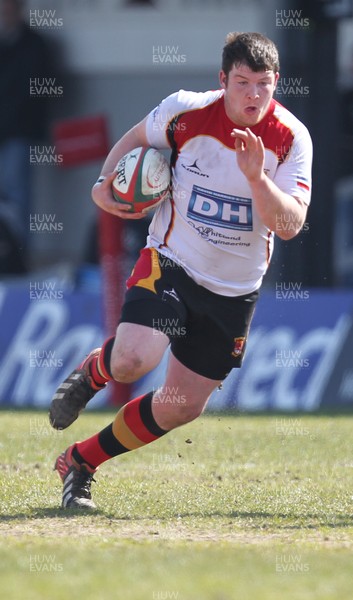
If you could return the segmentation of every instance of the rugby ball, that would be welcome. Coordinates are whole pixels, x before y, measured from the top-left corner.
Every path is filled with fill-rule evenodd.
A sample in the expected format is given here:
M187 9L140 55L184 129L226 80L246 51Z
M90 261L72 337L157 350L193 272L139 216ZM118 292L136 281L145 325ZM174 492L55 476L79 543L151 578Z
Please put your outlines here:
M169 164L165 157L157 150L151 147L139 147L124 155L119 161L115 168L116 176L112 184L112 190L114 198L118 203L127 204L131 207L129 212L139 213L149 211L165 200L170 197L170 169Z

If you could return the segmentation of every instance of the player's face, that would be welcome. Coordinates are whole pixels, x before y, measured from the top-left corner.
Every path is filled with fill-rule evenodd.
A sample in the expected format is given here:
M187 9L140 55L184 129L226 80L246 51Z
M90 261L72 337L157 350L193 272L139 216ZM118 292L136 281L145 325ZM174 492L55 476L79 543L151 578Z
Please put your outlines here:
M235 66L234 64L227 77L223 71L220 72L220 82L225 91L224 97L227 116L236 124L245 127L250 127L258 123L265 115L268 110L276 85L279 75L270 70L266 71L254 72L245 64Z

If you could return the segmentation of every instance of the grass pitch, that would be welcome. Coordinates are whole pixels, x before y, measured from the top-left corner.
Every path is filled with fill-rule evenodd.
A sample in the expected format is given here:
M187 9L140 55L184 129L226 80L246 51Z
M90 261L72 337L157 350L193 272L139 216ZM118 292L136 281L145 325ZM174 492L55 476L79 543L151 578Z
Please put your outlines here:
M51 429L44 413L1 411L0 416L0 595L8 600L65 600L70 596L87 600L313 600L352 600L353 484L352 417L303 416L298 417L206 415L150 445L103 464L92 485L93 497L99 508L95 514L60 510L61 485L58 475L51 470L56 456L75 440L86 438L110 422L114 415L86 413L68 430L59 433Z

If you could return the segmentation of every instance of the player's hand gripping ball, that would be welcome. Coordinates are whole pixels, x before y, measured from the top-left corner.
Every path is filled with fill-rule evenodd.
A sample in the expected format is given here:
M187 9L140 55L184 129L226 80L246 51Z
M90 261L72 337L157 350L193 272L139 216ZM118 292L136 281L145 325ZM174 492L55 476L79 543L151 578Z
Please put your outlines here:
M170 197L170 168L167 160L159 151L151 147L139 147L125 154L119 161L115 169L116 176L112 184L113 196L118 203L127 204L131 207L129 212L140 213L144 213L154 208L159 204Z

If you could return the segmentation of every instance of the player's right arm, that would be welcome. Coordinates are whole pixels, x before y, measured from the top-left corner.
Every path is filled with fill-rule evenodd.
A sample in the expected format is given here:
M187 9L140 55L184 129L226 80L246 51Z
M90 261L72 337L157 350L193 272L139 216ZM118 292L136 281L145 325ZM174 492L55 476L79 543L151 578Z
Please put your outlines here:
M130 213L127 205L118 204L114 199L111 186L116 174L115 168L119 160L128 152L140 146L148 146L146 131L146 118L130 129L111 149L102 167L101 176L106 178L102 182L93 184L92 193L92 197L94 202L102 209L124 219L139 219L144 217L144 214Z
M129 212L129 207L116 202L113 197L111 187L112 182L116 174L114 170L119 160L128 152L140 146L151 146L158 149L170 149L170 144L167 134L168 127L174 116L188 109L197 108L205 102L205 93L186 92L181 90L168 96L139 123L131 129L117 142L108 155L102 169L101 176L105 177L104 182L93 185L92 196L95 203L104 210L125 219L142 219L144 215ZM210 102L214 101L220 92L216 91L209 93L206 100Z

